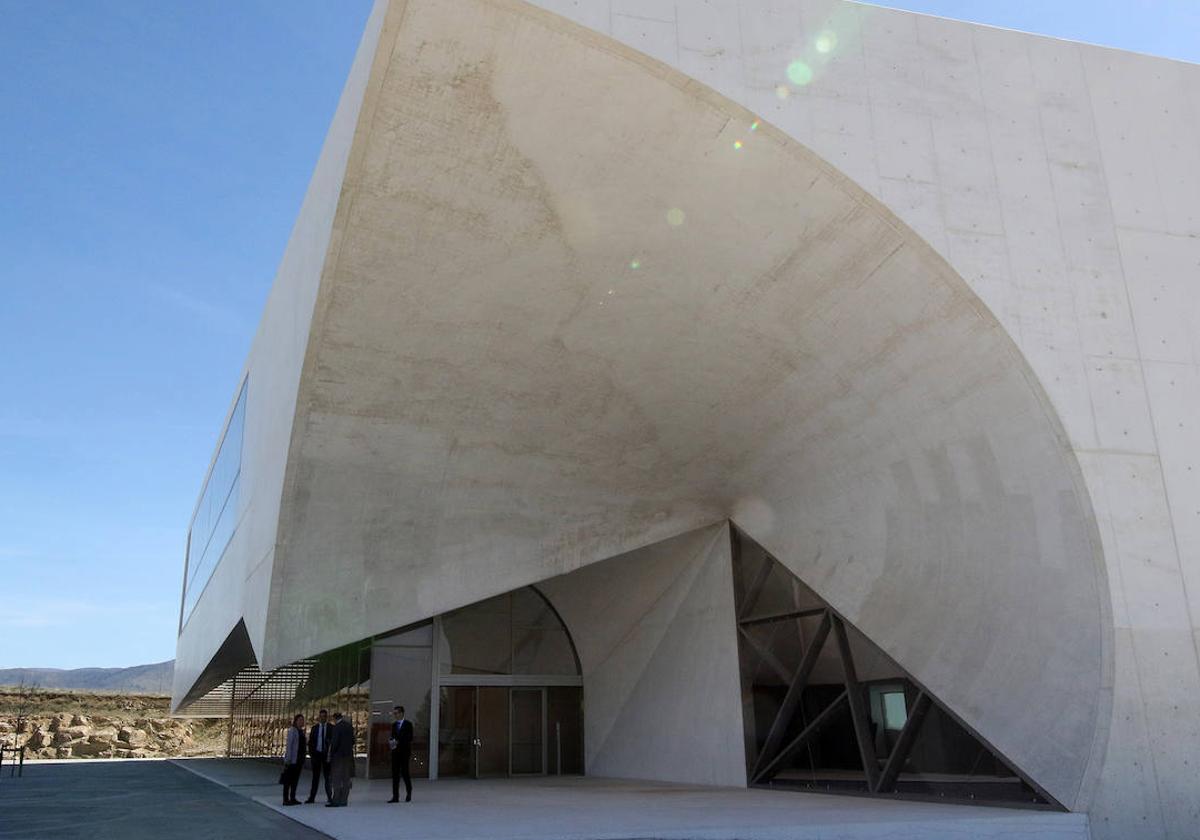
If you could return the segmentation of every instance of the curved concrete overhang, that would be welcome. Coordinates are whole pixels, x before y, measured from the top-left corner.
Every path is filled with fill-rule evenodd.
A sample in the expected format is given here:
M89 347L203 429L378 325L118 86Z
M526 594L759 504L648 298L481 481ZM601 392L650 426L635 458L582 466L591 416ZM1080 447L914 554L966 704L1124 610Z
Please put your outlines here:
M387 11L322 275L299 393L284 487L262 663L265 669L731 517L1060 802L1077 806L1104 751L1109 716L1111 620L1096 528L1073 455L1044 393L1009 336L946 261L877 201L798 143L702 85L600 35L513 0L394 0Z

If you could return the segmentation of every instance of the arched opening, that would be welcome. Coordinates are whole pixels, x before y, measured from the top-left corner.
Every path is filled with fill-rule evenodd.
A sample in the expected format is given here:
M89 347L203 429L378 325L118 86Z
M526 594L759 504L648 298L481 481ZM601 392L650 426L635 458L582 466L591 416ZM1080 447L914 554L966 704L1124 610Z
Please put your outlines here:
M546 598L534 587L524 587L439 616L419 626L376 639L372 651L370 762L373 775L386 775L388 758L387 741L391 707L403 704L415 725L412 773L417 776L478 778L575 774L583 773L583 718L581 669L571 634Z

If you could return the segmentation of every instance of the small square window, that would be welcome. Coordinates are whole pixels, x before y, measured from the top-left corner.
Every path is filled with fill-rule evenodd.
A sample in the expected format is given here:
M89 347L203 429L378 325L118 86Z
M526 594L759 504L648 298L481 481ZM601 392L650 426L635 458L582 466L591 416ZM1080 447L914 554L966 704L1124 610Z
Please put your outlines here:
M884 725L887 730L901 730L907 721L907 710L905 696L902 691L891 691L882 693L882 699L884 715Z

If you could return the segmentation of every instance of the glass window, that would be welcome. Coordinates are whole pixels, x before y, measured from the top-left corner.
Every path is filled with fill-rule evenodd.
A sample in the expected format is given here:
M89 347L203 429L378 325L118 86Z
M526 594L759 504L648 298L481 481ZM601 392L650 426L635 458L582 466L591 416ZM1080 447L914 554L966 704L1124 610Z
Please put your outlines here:
M432 638L432 625L424 625L415 629L376 640L372 647L370 694L371 715L369 737L371 776L388 777L390 773L390 739L393 707L397 705L405 707L405 716L414 726L410 771L413 777L428 777L428 768L431 708Z
M523 589L512 593L512 631L513 649L512 662L514 674L527 675L573 675L578 673L574 651L567 632L550 606L537 592L531 589Z
M445 615L441 622L440 671L445 674L505 675L579 675L575 653L567 630L544 598L533 588L527 587Z
M244 382L219 445L211 470L206 480L189 529L180 628L184 625L221 558L236 528L239 499L239 485L247 388Z
M907 709L904 691L889 691L882 694L884 727L888 730L897 731L902 730L907 720Z
M1001 801L1046 805L1048 800L926 692L878 646L841 617L760 546L733 529L733 569L748 776L752 784L864 794L928 796L969 801Z
M441 622L443 637L441 667L442 673L488 675L511 674L512 657L511 620L511 597L506 594L446 615Z

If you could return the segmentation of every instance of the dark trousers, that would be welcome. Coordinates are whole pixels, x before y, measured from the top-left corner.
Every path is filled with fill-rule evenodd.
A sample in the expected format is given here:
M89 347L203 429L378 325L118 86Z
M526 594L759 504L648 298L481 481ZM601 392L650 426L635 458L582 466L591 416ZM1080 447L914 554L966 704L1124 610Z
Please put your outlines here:
M324 776L324 785L327 801L332 799L332 792L329 769L329 765L326 760L326 757L324 753L311 756L312 779L310 793L307 801L314 801L317 793L321 777Z
M411 756L410 749L398 748L391 751L392 798L398 800L399 784L403 778L406 792L406 799L411 799L412 785L410 771L410 760Z
M299 763L285 765L283 773L283 801L285 804L295 800L296 789L301 773L303 764Z

